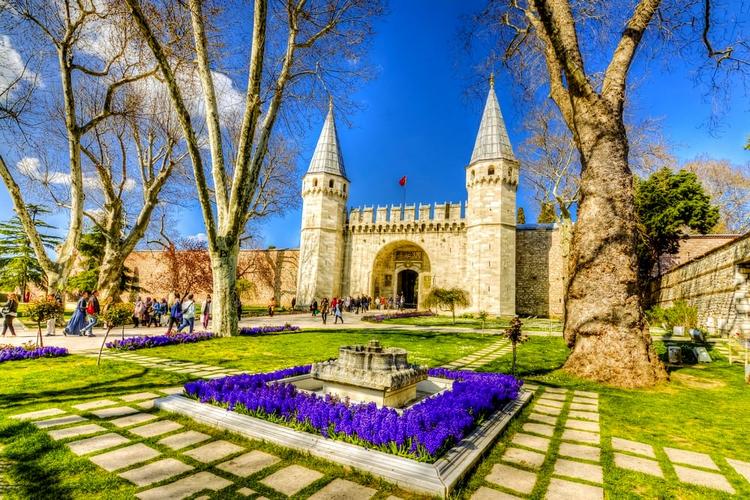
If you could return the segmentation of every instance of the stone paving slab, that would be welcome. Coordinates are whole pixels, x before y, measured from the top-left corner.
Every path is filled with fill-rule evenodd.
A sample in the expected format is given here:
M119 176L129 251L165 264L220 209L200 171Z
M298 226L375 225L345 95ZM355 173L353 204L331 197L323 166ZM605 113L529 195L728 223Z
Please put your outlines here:
M116 433L110 433L72 442L67 444L71 451L79 456L115 447L129 442L129 439Z
M66 413L65 411L58 408L50 408L48 409L34 411L26 413L13 415L11 418L21 420L31 420L44 418L54 416L61 415Z
M599 422L599 414L595 412L584 411L578 410L569 410L568 417L573 418L594 421Z
M33 422L34 425L39 428L42 429L86 421L90 419L77 415L68 415L64 416L55 418Z
M158 444L166 446L174 450L182 449L207 440L211 438L211 436L193 430L169 436L158 441Z
M545 498L548 500L602 500L604 497L604 492L601 487L554 478L550 482Z
M257 450L241 455L221 464L217 465L216 468L235 475L241 477L245 478L262 470L279 462L280 458L270 454Z
M523 388L527 389L528 390L535 391L540 388L539 387L539 386L535 384L524 383Z
M537 436L530 435L522 433L517 433L513 436L512 441L513 443L540 451L547 452L550 444L550 439Z
M613 449L654 458L656 457L652 446L648 444L616 437L612 437L612 445Z
M565 423L565 427L571 429L587 431L596 433L600 432L600 428L599 423L587 421L568 418L568 419Z
M90 412L100 418L108 418L119 417L139 412L136 409L129 406L119 406L121 407L108 408Z
M563 440L574 441L593 444L599 444L601 435L589 432L571 429L566 429L563 431L562 438Z
M750 483L750 463L738 460L727 458L727 462L734 468L736 472L742 476Z
M288 496L293 495L324 476L323 474L317 471L306 468L299 465L292 465L279 470L259 482Z
M182 499L195 494L203 490L219 491L233 484L232 482L209 472L203 471L163 486L147 490L136 494L139 499L144 500Z
M555 408L559 408L559 409L563 408L564 404L564 403L559 401L547 399L545 397L541 397L537 399L537 406L542 405Z
M110 421L110 422L117 427L123 428L139 424L142 424L158 418L158 416L156 415L145 413L138 413L118 418Z
M616 452L614 455L614 462L617 467L647 474L663 478L664 476L659 464L657 461Z
M519 500L522 498L517 496L513 495L489 488L482 486L470 497L470 500Z
M309 500L343 500L358 499L367 500L376 494L377 490L343 479L337 478L320 490L309 497Z
M138 443L133 445L122 448L90 457L92 462L110 472L116 470L128 467L135 464L147 461L160 455L158 451L142 443Z
M165 480L193 469L193 467L178 460L171 458L167 458L133 469L120 473L119 476L133 483L137 486L141 487Z
M599 400L581 396L574 396L572 400L573 403L579 403L593 405L598 405L598 401Z
M663 449L671 461L676 463L709 469L718 471L719 467L715 463L710 456L704 453L700 453L691 451L666 447Z
M551 387L546 387L545 385L545 392L552 393L564 394L568 392L568 390L563 388Z
M505 452L502 457L503 461L534 469L539 469L545 460L545 454L518 448L510 447Z
M575 410L580 410L594 412L598 411L598 405L571 402L570 407L570 409Z
M566 394L548 393L545 392L542 396L542 398L549 400L561 401L565 401L566 399Z
M182 428L183 425L173 421L164 420L129 429L129 432L140 436L146 438L152 437L168 433Z
M587 391L575 390L574 393L575 396L580 396L587 397L595 399L598 399L599 395L598 393L594 392Z
M556 425L557 421L557 417L553 416L536 413L531 413L528 417L529 420L533 420L539 422L551 425Z
M577 444L562 442L559 448L558 454L562 456L598 462L600 461L601 451L598 447Z
M139 407L139 408L148 410L154 408L154 402L155 400L151 399L153 400L148 400L140 402L135 405Z
M141 401L147 399L152 399L160 396L151 392L141 392L127 395L121 397L122 400L128 402Z
M561 414L562 410L561 408L555 408L549 407L542 405L536 404L532 409L534 412L557 416Z
M52 439L59 440L88 435L104 431L106 431L105 428L95 424L88 424L84 425L49 431L48 433Z
M223 440L218 440L188 451L183 453L186 455L198 461L205 463L209 463L226 457L230 455L235 454L243 450L243 448L230 442Z
M601 466L587 463L578 462L560 458L555 463L553 474L557 475L580 479L600 484L603 483L603 470Z
M501 464L495 464L490 472L485 479L489 482L521 493L528 494L532 491L536 482L537 478L536 474L509 466Z
M252 495L256 493L256 491L251 489L247 487L242 487L236 491L236 493L242 496L246 497Z
M674 465L675 472L679 480L686 483L697 485L726 492L731 494L735 494L735 490L723 475L717 473L704 471L678 465Z
M104 407L117 405L118 403L112 400L104 399L105 400L100 400L74 405L73 408L80 411L86 411L90 410Z
M555 427L550 425L535 423L525 423L523 426L523 430L526 432L538 434L545 436L550 437L554 434Z
M159 389L159 393L160 392L167 395L180 394L184 393L184 389L181 385L177 387L173 387L169 388Z

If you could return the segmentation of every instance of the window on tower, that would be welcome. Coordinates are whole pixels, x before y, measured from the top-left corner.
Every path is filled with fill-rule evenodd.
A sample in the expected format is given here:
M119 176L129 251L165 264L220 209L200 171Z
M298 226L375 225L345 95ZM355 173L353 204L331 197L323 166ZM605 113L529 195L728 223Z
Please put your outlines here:
M490 176L495 174L495 170L494 166L490 166L488 169L488 175L490 175Z
M333 180L329 180L329 188L333 188L334 186L334 182Z
M313 187L317 187L318 185L318 181L317 179L313 179Z
M346 192L346 184L342 184L343 192Z

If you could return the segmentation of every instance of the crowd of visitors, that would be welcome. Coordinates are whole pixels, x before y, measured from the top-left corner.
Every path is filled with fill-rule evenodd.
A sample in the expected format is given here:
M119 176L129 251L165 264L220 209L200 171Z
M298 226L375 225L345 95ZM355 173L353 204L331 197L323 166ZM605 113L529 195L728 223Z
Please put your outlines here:
M372 309L377 310L396 309L401 310L405 307L405 299L403 293L396 297L374 297L365 296L340 298L334 297L330 300L325 296L319 303L317 299L313 299L309 309L313 317L320 315L324 324L327 324L329 314L333 314L334 318L334 325L339 322L344 323L343 316L344 311L357 314L367 312Z

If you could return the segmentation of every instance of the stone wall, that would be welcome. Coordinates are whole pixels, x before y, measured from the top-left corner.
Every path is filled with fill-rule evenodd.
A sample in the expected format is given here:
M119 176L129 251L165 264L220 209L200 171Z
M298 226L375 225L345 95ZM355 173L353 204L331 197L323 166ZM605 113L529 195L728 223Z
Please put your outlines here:
M663 307L668 307L678 300L684 300L698 309L699 325L713 333L727 334L739 331L742 324L748 321L746 312L738 313L738 306L750 293L750 232L716 248L701 256L674 268L651 283L651 304Z
M559 227L553 224L528 224L517 226L516 241L516 306L517 314L550 317L560 317L563 313L563 266Z
M710 234L702 235L692 235L680 241L679 253L675 254L663 255L661 259L662 274L675 267L697 258L718 247L734 240L739 236L736 234Z

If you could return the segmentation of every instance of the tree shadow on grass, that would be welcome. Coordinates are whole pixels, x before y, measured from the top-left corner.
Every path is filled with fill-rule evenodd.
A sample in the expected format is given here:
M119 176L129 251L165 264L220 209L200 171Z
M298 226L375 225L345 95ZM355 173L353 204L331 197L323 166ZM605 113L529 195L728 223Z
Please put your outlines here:
M2 452L2 457L7 460L3 471L10 479L11 484L6 491L20 498L53 498L57 500L66 500L74 497L72 488L63 484L63 479L76 471L69 470L76 467L69 462L61 463L50 455L60 450L61 445L55 443L45 434L40 432L28 422L12 422L4 426L0 426L0 442L5 443Z

